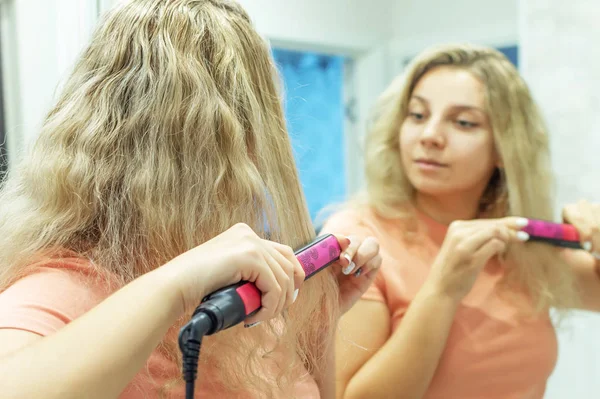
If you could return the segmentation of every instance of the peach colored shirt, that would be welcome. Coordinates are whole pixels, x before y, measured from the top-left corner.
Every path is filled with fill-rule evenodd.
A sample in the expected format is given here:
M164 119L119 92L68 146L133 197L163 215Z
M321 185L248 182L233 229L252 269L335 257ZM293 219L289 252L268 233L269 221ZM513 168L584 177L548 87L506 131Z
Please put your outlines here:
M497 260L492 260L480 274L472 290L463 300L458 310L438 367L423 399L543 399L547 380L554 368L557 358L557 341L554 328L548 316L526 321L517 315L518 309L499 298L496 286L503 274L503 268ZM343 234L370 235L379 239L383 261L382 267L370 289L365 293L363 299L382 302L389 308L392 324L392 332L401 326L402 319L408 307L428 276L430 266L437 255L448 228L421 214L417 214L418 229L413 239L406 239L404 221L382 219L371 212L343 211L332 217L324 227L325 231Z
M0 329L14 329L32 332L44 336L54 333L98 304L110 294L106 286L86 261L78 258L63 258L46 263L36 265L32 273L17 281L0 294ZM156 349L148 360L145 368L137 374L121 395L119 399L136 399L159 398L159 388L180 377L180 366L168 360L167 356ZM299 399L321 398L315 380L305 372L299 378L294 390L295 397ZM200 370L197 383L196 398L225 398L234 396L224 394L218 387L202 382L203 370ZM169 392L169 398L181 398L185 396L182 383L179 387Z

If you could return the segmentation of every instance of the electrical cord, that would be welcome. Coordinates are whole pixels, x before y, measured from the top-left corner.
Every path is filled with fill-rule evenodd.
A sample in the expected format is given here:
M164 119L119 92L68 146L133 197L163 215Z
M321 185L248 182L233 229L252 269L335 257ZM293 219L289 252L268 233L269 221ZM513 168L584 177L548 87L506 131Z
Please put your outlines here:
M245 281L234 285L226 287L208 296L195 311L190 321L179 332L179 346L183 356L183 378L186 384L186 399L193 399L201 345L204 336L211 335L240 323L247 317L245 305L240 293L249 286Z

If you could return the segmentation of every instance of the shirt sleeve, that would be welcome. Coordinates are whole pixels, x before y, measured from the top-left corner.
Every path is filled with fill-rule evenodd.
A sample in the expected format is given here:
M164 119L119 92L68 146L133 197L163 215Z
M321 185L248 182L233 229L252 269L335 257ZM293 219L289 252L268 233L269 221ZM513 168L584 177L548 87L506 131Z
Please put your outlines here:
M17 281L0 294L0 329L13 329L26 331L45 336L50 335L88 311L101 301L103 296L97 286L94 278L90 275L66 268L40 267L33 272Z

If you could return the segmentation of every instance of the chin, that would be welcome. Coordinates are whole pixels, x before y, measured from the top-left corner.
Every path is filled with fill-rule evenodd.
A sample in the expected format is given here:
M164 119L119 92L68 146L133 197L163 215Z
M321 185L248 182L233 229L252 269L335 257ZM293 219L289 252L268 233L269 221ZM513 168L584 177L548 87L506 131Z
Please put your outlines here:
M414 178L410 175L409 180L414 189L418 192L430 196L437 196L450 194L457 191L457 188L450 187L445 184L441 181L437 179L432 179Z
M413 185L416 191L427 196L435 197L439 197L449 195L456 192L458 190L453 190L452 188L441 186L438 184L420 184L418 185Z

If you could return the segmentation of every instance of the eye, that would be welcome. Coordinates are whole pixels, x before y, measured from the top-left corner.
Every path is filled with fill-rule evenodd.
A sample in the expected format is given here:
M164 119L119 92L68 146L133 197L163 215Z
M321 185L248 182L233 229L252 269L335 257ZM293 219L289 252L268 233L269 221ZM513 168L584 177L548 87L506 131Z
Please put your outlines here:
M477 126L477 124L466 120L460 120L460 119L455 122L462 128L473 128Z
M409 115L411 118L417 121L420 121L424 119L424 115L422 113L414 112L410 112Z

